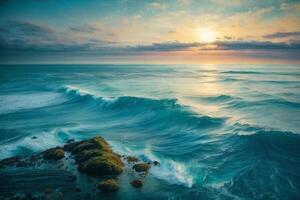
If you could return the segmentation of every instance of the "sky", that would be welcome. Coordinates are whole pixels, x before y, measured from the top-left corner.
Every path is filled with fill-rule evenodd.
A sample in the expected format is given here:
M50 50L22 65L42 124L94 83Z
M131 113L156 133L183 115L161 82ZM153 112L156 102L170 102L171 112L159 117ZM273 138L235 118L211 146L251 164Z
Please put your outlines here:
M155 64L164 63L192 64L199 63L300 63L300 0L161 0L40 0L0 0L0 63L98 63L151 63Z

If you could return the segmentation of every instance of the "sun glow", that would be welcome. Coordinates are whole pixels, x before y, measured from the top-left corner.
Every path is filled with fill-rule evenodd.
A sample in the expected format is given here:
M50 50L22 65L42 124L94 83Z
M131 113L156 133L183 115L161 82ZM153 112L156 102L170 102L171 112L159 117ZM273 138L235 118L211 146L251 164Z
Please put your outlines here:
M199 37L202 42L211 43L217 40L216 39L217 36L215 32L210 30L211 29L203 28L201 29L199 29Z

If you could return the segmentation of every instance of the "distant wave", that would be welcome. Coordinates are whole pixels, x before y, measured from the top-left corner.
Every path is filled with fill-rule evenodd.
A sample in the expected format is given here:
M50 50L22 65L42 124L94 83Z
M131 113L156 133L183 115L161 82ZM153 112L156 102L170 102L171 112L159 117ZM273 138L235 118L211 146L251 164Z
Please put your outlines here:
M264 74L262 72L254 71L234 71L230 70L232 71L224 71L220 73L227 74Z
M233 194L240 195L244 190L241 186L249 188L250 186L252 191L251 193L243 193L244 198L249 199L260 199L264 196L267 197L276 194L277 187L286 193L276 195L279 195L280 199L294 199L298 191L300 185L297 185L300 179L299 170L300 163L299 159L300 145L300 134L276 130L266 129L261 127L257 127L245 124L243 125L237 123L232 127L236 128L231 131L236 134L229 137L223 143L229 145L232 153L226 155L227 160L236 160L230 164L235 167L235 162L240 168L243 166L248 166L236 173L230 182L223 186Z
M275 99L257 100L253 101L247 100L238 100L230 102L229 105L231 107L237 108L241 108L253 106L267 106L265 105L272 106L284 106L294 108L300 108L300 103L290 101L283 99L277 98L273 98Z
M0 114L4 114L21 111L22 110L27 110L45 107L62 103L66 100L62 99L60 94L59 93L51 92L38 92L36 93L17 94L1 95L0 98Z
M213 103L218 102L222 103L223 102L227 102L236 100L240 100L242 98L235 97L230 95L226 95L222 94L222 95L213 96L209 96L201 97L201 99L205 100L205 101Z
M225 119L219 118L214 118L196 113L192 112L189 108L178 103L177 99L156 99L140 97L126 96L106 98L93 94L92 94L86 90L72 86L68 86L63 88L66 94L71 96L73 98L78 99L78 97L80 101L86 101L87 104L94 106L101 109L108 110L111 112L115 112L119 114L119 116L133 116L138 115L139 117L148 116L151 114L155 117L147 120L145 123L150 123L152 122L157 124L164 125L167 127L172 127L171 123L173 123L173 126L181 125L186 126L193 128L204 128L212 126L217 126L223 123Z

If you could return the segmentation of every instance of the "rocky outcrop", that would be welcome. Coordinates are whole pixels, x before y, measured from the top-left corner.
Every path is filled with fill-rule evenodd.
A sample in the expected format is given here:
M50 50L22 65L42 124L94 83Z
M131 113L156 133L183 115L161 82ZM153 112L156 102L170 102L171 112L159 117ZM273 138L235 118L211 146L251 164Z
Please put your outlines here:
M133 156L129 156L125 158L128 163L135 163L139 161L139 159Z
M64 150L60 147L54 147L56 148L52 148L47 150L43 152L43 158L46 160L59 160L63 158L64 158Z
M135 164L133 167L133 169L137 172L148 172L148 170L152 167L148 164L142 163L137 163L139 164Z
M127 175L134 179L130 183L133 187L138 188L143 187L143 183L140 178L136 179L137 176L145 178L148 174L148 172L152 166L154 167L160 165L158 161L140 160L139 158L132 156L121 156L113 151L107 142L102 137L98 136L90 139L81 141L69 140L67 142L63 147L54 147L40 153L25 157L17 156L0 160L0 166L1 170L5 170L11 167L17 168L21 166L22 170L26 170L25 168L35 169L35 167L39 167L41 170L46 169L52 169L66 171L70 174L61 179L67 181L68 185L73 184L74 189L72 190L78 193L83 193L84 189L75 184L83 180L81 176L88 175L88 180L106 179L96 185L99 190L103 192L114 192L118 190L119 186L116 179L124 170L128 171ZM56 190L50 194L45 193L45 197L51 197L58 194Z
M153 165L156 166L160 165L161 164L157 161L153 161Z
M6 167L9 166L13 166L17 165L17 163L21 161L21 157L19 156L14 156L16 157L7 158L0 161L0 168Z
M101 137L94 137L94 138L87 140L79 142L75 142L65 145L64 148L65 150L71 152L72 156L73 155L78 166L78 170L82 173L86 173L88 175L96 177L106 175L117 175L122 173L124 164L120 158L119 155L113 152L106 141Z

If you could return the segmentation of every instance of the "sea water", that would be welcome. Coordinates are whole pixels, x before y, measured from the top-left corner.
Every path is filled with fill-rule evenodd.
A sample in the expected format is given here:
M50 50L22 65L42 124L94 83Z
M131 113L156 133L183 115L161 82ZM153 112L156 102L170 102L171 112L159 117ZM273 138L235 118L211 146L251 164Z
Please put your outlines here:
M112 198L127 199L277 199L300 199L300 65L294 65L1 65L0 70L0 159L18 155L30 155L54 146L63 145L69 139L82 140L98 135L103 136L112 146L115 151L122 154L133 155L145 160L156 160L161 163L159 167L153 167L147 185L138 191L127 186Z

